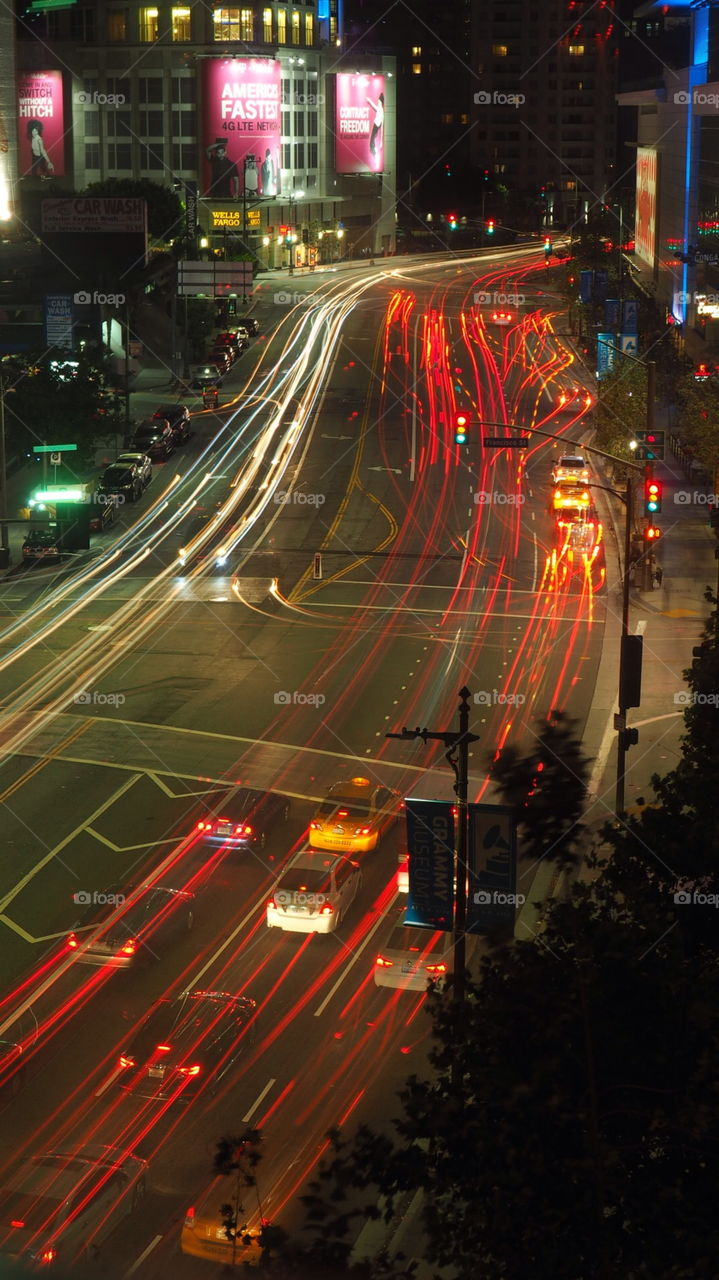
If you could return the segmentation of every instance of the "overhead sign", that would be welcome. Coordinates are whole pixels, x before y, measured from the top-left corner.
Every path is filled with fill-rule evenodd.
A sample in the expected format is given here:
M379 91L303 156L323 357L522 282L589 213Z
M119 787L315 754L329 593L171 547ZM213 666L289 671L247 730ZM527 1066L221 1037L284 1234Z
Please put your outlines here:
M41 454L45 453L62 452L72 452L77 451L78 446L75 442L71 444L57 444L38 446L33 446L33 452Z
M146 234L147 222L147 208L145 200L137 197L62 197L42 200L41 215L41 228L43 233L58 233L62 232L116 234Z
M654 266L656 242L657 180L657 151L650 148L638 147L636 154L636 207L635 230L635 256L641 259L650 267Z
M45 343L47 347L57 347L65 349L73 349L73 298L71 294L53 294L44 296L44 315Z
M406 924L448 931L453 929L454 878L454 824L453 807L450 802L416 799L407 799L406 806L407 841L409 875L409 895L405 920Z
M253 57L227 58L208 58L202 60L202 82L204 133L203 188L205 194L221 199L238 199L242 196L276 196L280 191L281 65L279 60Z
M384 169L385 103L385 80L384 75L339 73L335 76L336 92L335 137L335 169L341 174L381 173Z
M635 298L628 298L623 301L622 314L622 329L624 334L636 334L638 331L638 300Z
M210 262L182 261L178 263L178 295L183 296L195 296L201 294L219 297L235 294L247 295L253 288L253 270L251 262L229 262L213 258Z
M619 339L619 349L623 354L636 357L638 353L638 336L634 333L622 333Z
M468 847L469 889L467 908L467 932L485 935L500 926L513 923L518 901L516 890L516 817L513 809L506 806L483 804L469 804L469 843Z
M19 72L17 78L17 100L19 167L20 176L42 179L65 176L64 149L63 79L61 70Z
M530 442L528 436L522 436L518 437L485 437L483 441L484 447L497 447L526 448Z
M605 324L606 329L615 330L619 328L620 301L616 298L606 298L604 302Z
M601 332L597 334L597 379L601 380L613 372L616 361L616 339L613 333Z
M580 301L583 303L591 303L593 296L593 288L594 274L591 269L585 269L580 272Z
M243 228L243 209L210 210L211 224L211 230L238 228ZM246 210L246 227L251 228L261 228L261 209Z

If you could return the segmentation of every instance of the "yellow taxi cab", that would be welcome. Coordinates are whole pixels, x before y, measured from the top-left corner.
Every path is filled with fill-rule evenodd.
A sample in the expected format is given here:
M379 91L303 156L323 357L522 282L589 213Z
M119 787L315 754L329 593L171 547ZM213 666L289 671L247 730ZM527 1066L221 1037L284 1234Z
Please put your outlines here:
M395 792L364 777L356 777L333 785L320 805L310 823L308 837L311 846L318 849L338 851L367 852L376 848L385 833L397 818L402 805L401 797Z
M198 1205L188 1208L181 1233L180 1246L181 1252L226 1266L249 1267L261 1266L263 1250L260 1245L258 1231L239 1228L234 1232L234 1238L228 1238L228 1232L223 1221L222 1208L229 1200L225 1178L217 1178Z
M590 491L572 482L558 485L552 495L552 508L555 513L578 509L589 511L591 503Z

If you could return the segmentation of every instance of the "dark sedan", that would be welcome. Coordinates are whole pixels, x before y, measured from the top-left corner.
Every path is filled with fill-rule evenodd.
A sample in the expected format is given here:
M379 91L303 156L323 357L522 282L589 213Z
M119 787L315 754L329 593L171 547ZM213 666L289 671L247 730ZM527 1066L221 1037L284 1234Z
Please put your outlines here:
M205 811L196 824L196 830L202 840L215 844L226 844L236 847L265 849L268 835L275 825L288 822L292 805L287 797L276 793L237 787L215 801L209 802Z
M175 443L175 435L166 419L157 419L143 424L136 430L128 446L130 450L142 452L154 460L166 460L173 451Z
M109 901L91 904L68 938L67 947L75 953L77 962L97 966L126 969L157 958L189 932L193 926L196 903L196 893L184 889L165 886L153 886L126 907L121 895L110 892L98 896Z
M120 1081L123 1088L133 1094L159 1101L170 1099L174 1101L201 1088L210 1080L213 1087L217 1086L247 1046L254 1041L256 1002L250 998L219 991L194 990L185 992L175 1000L162 1000L144 1021L120 1058L120 1065L125 1073Z
M248 316L241 317L238 317L237 322L238 326L245 328L251 336L257 336L260 331L260 326L259 322L256 318Z
M153 419L167 421L175 437L176 443L181 444L185 443L190 439L191 433L190 425L191 417L188 406L180 404L160 406L153 415Z
M40 562L50 560L60 560L62 553L62 548L59 534L35 529L28 533L22 545L22 557L24 562Z
M114 464L106 468L98 482L97 489L97 494L100 500L106 498L119 497L128 502L135 502L142 492L142 481L138 470L135 466L126 464Z

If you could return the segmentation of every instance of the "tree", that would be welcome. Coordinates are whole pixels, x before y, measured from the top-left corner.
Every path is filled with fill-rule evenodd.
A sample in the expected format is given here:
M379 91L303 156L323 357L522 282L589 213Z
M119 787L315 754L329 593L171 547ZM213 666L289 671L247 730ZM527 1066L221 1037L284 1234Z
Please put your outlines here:
M182 234L184 227L184 215L182 205L176 192L161 184L149 179L117 178L109 178L89 185L83 194L113 197L138 197L146 200L148 209L148 230L151 237L156 240L166 242Z
M614 372L602 380L596 408L596 431L595 442L597 447L620 458L632 458L629 442L646 426L647 373L643 368L618 356Z
M700 465L715 478L719 472L719 386L712 379L699 384L692 374L688 372L679 383L676 390L681 407L681 441L695 456Z
M121 428L122 420L116 405L108 405L104 384L103 368L81 353L77 358L78 366L76 375L70 377L44 363L37 367L37 373L18 375L5 399L6 422L9 455L31 454L34 446L40 444L77 443L78 451L72 455L69 465L82 471L93 464L97 439Z
M220 1222L227 1240L232 1244L232 1266L237 1265L237 1247L249 1248L256 1243L258 1236L249 1232L245 1222L245 1209L242 1202L246 1190L251 1189L255 1191L261 1216L261 1205L255 1172L261 1161L261 1135L259 1130L248 1128L240 1136L229 1135L218 1140L213 1165L215 1174L234 1179L231 1199L220 1207ZM281 1234L261 1217L261 1229L258 1240L267 1258Z
M587 777L591 761L583 754L576 724L561 712L552 711L547 721L538 721L535 744L524 754L511 744L503 748L498 757L489 761L490 774L503 802L516 810L523 854L531 860L549 859L562 866L576 863L584 831L581 816L585 808Z

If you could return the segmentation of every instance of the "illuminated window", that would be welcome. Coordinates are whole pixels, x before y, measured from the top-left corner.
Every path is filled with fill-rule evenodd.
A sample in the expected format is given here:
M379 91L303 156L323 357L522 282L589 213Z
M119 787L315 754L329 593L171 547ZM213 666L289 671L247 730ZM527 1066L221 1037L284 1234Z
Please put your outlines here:
M139 10L139 39L144 42L153 42L158 39L159 31L159 16L157 8L152 8L146 7Z
M178 7L172 9L172 39L176 42L183 42L191 40L191 9L188 7Z
M314 43L314 15L308 12L305 16L305 45L308 47L312 47Z
M240 9L221 8L213 11L214 36L215 40L225 41L240 40Z
M420 75L422 72L422 65L419 61L412 64L412 75Z
M277 40L279 44L287 44L287 15L285 9L277 9Z
M422 53L422 46L413 46L411 52L413 57L420 57Z
M122 41L126 41L128 37L128 19L126 10L116 10L108 12L107 19L107 38L109 42Z
M508 46L501 44L496 44L492 46L492 52L495 57L507 57L509 51Z
M241 39L246 42L252 42L254 38L253 10L248 8L242 8L240 12L241 28Z
M291 16L291 45L300 45L300 16L299 12L293 10Z
M337 17L330 15L330 43L336 43L337 39Z
M263 9L263 41L266 43L273 43L273 18L272 9L267 7Z
M569 52L570 56L584 56L585 52L585 45L569 45Z

